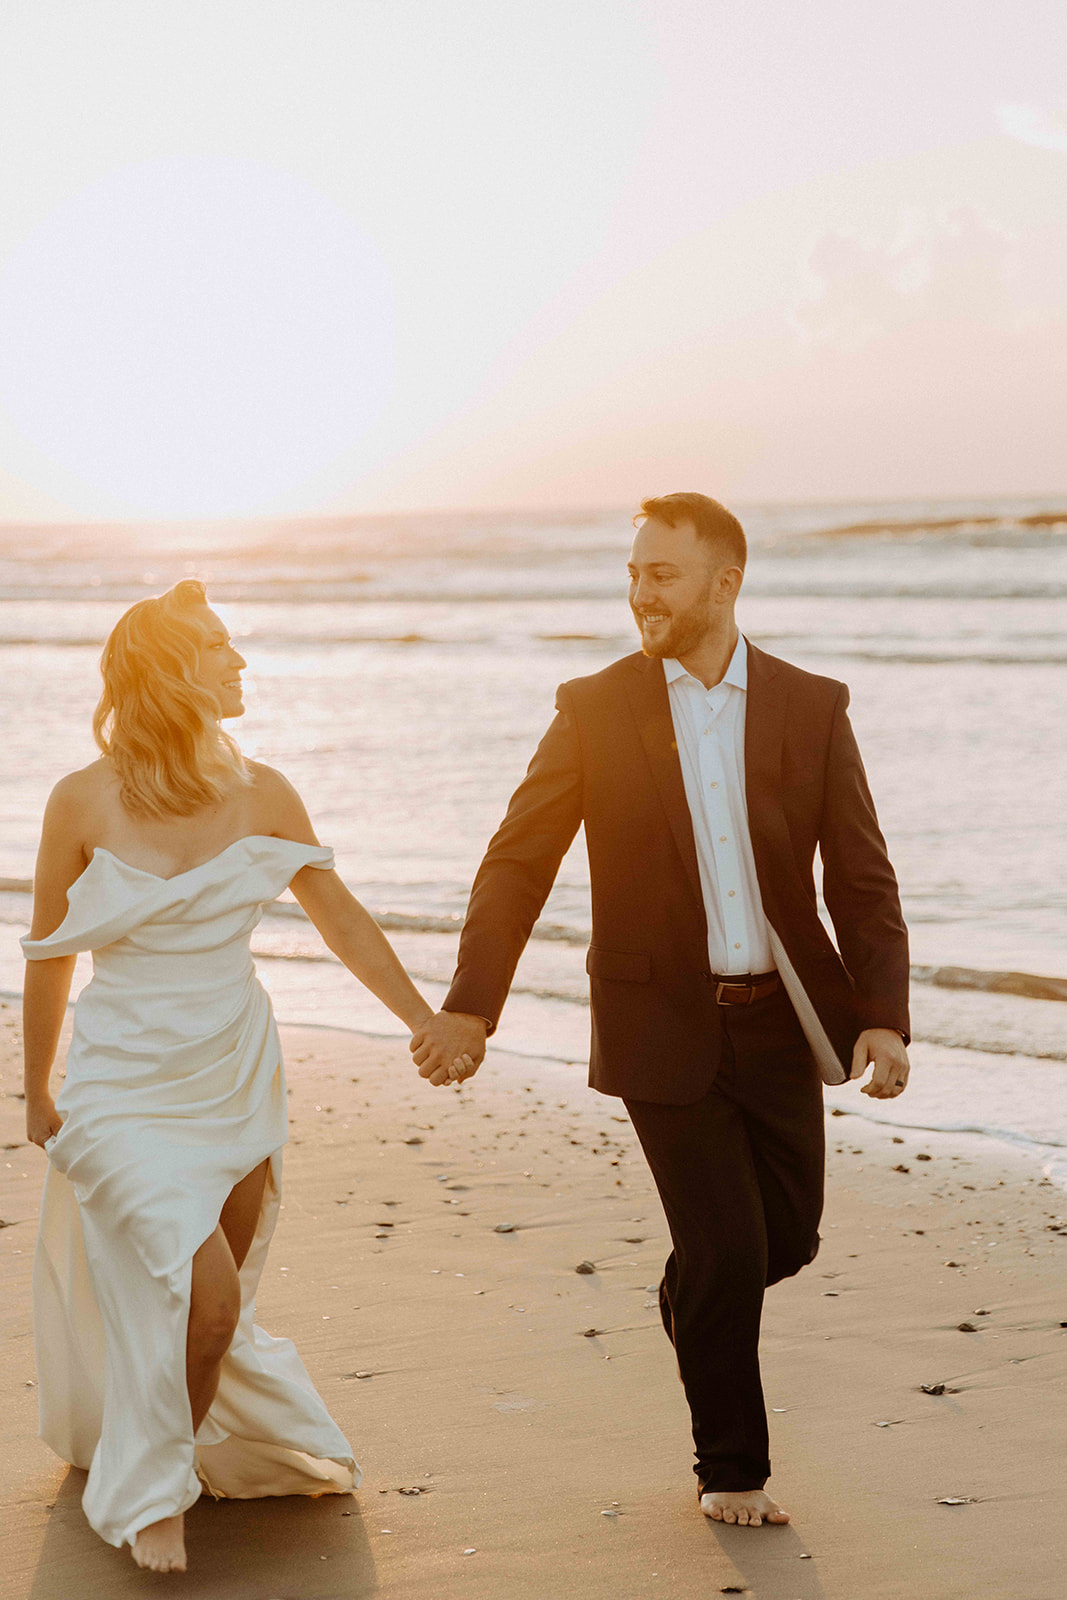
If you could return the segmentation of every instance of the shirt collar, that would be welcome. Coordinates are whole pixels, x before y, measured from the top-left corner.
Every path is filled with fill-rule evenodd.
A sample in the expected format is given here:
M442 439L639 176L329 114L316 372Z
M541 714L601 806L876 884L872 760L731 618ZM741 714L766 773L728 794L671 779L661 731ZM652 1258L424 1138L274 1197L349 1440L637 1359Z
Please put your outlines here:
M747 691L747 642L744 636L739 633L737 644L725 673L716 688L726 685L736 687L742 691ZM668 685L691 676L677 659L664 658L664 673Z

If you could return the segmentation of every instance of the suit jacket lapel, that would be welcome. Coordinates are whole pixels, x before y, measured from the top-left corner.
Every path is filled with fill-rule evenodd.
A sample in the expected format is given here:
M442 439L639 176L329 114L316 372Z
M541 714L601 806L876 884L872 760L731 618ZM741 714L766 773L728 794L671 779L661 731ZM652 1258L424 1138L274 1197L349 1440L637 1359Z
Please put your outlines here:
M639 656L633 659L634 670L627 684L627 692L643 746L650 765L653 779L663 805L692 890L702 911L704 903L691 816L686 796L665 678L660 662Z
M774 681L778 675L777 662L749 642L745 735L745 784L750 833L764 907L773 925L778 902L779 876L782 864L793 860L782 799L782 755L787 713L787 695L783 685ZM777 870L771 870L771 862L777 862Z

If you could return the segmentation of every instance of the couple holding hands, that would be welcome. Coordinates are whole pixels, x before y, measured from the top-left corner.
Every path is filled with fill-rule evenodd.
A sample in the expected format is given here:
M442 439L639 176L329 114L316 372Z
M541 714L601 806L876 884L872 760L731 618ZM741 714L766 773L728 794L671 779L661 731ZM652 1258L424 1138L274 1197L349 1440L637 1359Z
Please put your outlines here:
M242 713L240 656L194 580L132 607L113 629L102 658L104 690L93 724L102 757L58 783L45 809L24 997L28 1136L49 1155L33 1274L42 1438L65 1460L90 1470L82 1505L94 1530L153 1571L185 1570L183 1515L202 1490L239 1497L352 1490L360 1471L291 1344L254 1326L254 1300L279 1205L286 1108L277 1030L248 949L263 907L288 886L339 960L407 1025L419 1074L440 1087L477 1072L523 949L579 825L585 824L592 892L590 1085L624 1101L663 1203L672 1243L658 1297L692 1416L699 1504L709 1518L751 1526L788 1519L763 1488L771 1470L757 1347L764 1289L815 1259L825 1158L821 1085L872 1072L863 1092L893 1098L908 1082L908 949L897 889L847 713L848 689L762 652L738 633L734 611L748 555L740 523L714 499L686 492L643 501L629 558L629 596L642 650L559 689L555 715L475 877L449 996L434 1016L369 914L340 882L297 794L279 772L246 760L221 723ZM48 1087L78 951L93 951L94 975L78 999L64 1085L55 1103ZM818 849L833 940L820 920L812 867Z

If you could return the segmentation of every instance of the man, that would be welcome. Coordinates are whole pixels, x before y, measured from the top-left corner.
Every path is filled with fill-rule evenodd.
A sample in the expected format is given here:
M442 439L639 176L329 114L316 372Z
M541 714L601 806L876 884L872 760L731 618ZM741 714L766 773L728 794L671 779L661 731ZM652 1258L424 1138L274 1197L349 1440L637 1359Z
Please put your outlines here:
M692 1414L700 1507L712 1519L752 1526L789 1519L762 1488L771 1470L757 1349L764 1288L809 1264L818 1250L824 1161L822 1085L875 1069L863 1092L886 1099L900 1094L908 1079L908 946L897 890L849 720L847 687L769 656L740 637L733 615L746 563L745 537L738 521L713 499L687 492L643 501L629 566L630 600L643 651L560 687L553 721L491 842L473 887L453 981L442 1012L412 1039L420 1074L439 1085L475 1071L502 1009L520 955L580 822L585 824L592 888L590 1083L625 1102L663 1202L673 1244L660 1289L660 1307ZM815 847L823 859L823 889L838 948L819 921L813 874Z

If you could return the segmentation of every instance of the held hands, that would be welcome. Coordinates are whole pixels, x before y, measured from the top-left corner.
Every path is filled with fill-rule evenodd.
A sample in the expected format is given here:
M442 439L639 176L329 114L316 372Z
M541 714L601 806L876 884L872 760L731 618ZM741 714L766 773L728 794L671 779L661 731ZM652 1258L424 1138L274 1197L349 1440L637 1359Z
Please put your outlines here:
M487 1026L483 1018L456 1012L440 1012L413 1032L410 1049L421 1076L436 1086L461 1082L475 1073L484 1058Z
M853 1052L851 1078L860 1078L872 1062L874 1069L870 1081L862 1087L861 1092L873 1098L893 1098L902 1093L908 1081L910 1066L906 1050L900 1034L893 1029L871 1028L862 1032L856 1042Z
M26 1103L26 1118L27 1136L30 1142L42 1148L50 1137L60 1131L63 1123L50 1096L46 1096L40 1100Z

